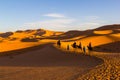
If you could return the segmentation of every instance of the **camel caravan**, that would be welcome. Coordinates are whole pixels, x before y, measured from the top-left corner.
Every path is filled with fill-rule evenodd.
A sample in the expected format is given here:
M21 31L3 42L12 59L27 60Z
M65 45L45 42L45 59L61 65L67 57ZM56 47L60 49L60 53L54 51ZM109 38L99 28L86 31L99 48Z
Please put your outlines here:
M78 45L75 41L73 44L69 45L67 45L66 50L70 51L68 50L70 50L70 45L74 50L75 52L75 49L79 49L85 54L87 54L87 49L88 51L89 55L91 51L93 51L92 43L90 41L89 44L86 46L82 46L82 45L81 41ZM59 39L57 42L57 46L60 48L62 43L61 42Z

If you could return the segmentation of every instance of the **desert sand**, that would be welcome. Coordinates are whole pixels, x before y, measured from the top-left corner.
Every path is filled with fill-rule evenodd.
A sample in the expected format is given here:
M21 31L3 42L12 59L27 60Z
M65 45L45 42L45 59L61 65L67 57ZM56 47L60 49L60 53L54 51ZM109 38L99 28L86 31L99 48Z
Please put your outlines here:
M22 54L16 55L14 55L3 57L0 58L0 65L0 70L2 70L1 75L1 80L5 80L7 79L11 80L20 78L18 79L20 80L24 79L35 80L40 80L44 79L51 80L55 79L56 80L67 80L74 79L75 75L77 78L77 76L87 72L94 67L98 65L103 63L103 60L96 57L84 55L82 54L72 54L67 52L63 52L55 48L50 44L46 44L45 46L40 47L40 49L34 51L26 52ZM7 69L8 71L5 70ZM16 73L17 71L17 75ZM30 77L31 75L31 79Z
M120 25L107 25L96 29L83 31L77 31L59 32L41 29L37 30L31 30L21 31L21 30L14 32L0 33L0 80L52 80L120 80L120 51L119 46L120 48ZM82 47L85 46L87 50L87 54L83 54L83 51L79 49L74 49L71 45L76 41L77 45L81 42L82 43ZM92 43L93 51L89 52L86 46L91 42ZM57 47L56 42L61 39L61 47ZM68 51L67 48L68 44L70 49Z

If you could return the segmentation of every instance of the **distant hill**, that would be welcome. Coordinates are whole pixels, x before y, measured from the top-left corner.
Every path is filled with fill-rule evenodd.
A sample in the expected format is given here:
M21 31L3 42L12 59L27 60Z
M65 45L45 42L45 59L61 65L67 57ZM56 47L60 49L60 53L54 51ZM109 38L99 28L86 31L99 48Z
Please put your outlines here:
M111 30L116 29L120 29L120 24L115 24L111 25L107 25L94 29L97 30Z

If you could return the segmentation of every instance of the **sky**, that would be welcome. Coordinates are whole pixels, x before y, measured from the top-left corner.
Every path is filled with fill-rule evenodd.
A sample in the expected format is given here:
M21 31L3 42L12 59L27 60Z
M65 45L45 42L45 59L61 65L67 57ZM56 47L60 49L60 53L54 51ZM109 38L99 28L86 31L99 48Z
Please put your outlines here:
M59 31L78 30L83 30L96 28L104 25L115 24L120 24L120 0L0 0L0 32L14 31L18 30L35 29L41 29L39 28L45 29Z

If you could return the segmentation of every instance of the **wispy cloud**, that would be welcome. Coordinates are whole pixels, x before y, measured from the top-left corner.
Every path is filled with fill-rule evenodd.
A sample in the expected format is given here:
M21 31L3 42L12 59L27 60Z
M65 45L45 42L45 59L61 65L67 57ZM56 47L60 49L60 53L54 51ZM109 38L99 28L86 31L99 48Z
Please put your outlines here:
M52 30L50 29L55 30L61 30L59 31L65 30L68 26L69 28L70 24L71 24L76 20L74 19L70 19L67 18L63 19L55 19L43 21L34 22L30 23L25 23L23 26L24 30L26 27L27 29L30 28L34 28L32 29L39 28L49 29Z
M82 23L78 23L77 25L77 22L75 26L74 24L75 29L80 30L93 29L101 26L103 25L99 22L86 22Z
M86 16L86 18L91 19L97 19L101 17L97 16Z
M47 14L43 15L43 16L55 18L65 18L65 15L56 13L51 13Z
M99 16L84 16L84 18L83 16L84 20L89 22L93 21L97 21L101 19Z
M90 23L85 23L82 25L86 26L84 25L89 26L93 26L100 25L100 24L96 22L97 23L93 22L88 22Z
M102 25L102 23L103 22L99 21L99 17L97 16L95 16L83 17L89 19L82 22L81 20L65 17L64 15L56 14L47 14L43 16L53 17L50 19L49 19L42 21L44 20L33 22L25 23L22 27L22 29L36 29L40 28L52 30L62 31L75 30L76 29L77 30L81 30L92 29L98 27Z

